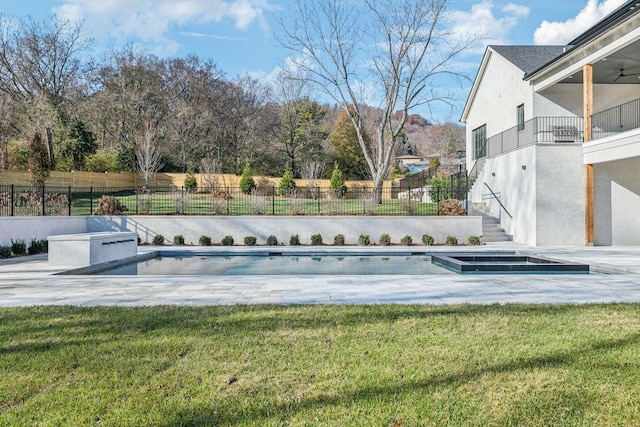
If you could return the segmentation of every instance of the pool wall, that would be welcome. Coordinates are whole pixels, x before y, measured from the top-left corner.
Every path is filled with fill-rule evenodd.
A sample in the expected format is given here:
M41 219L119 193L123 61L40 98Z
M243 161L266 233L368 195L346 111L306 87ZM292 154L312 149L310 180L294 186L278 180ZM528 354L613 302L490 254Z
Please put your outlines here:
M265 244L268 236L274 234L280 243L288 244L291 235L298 234L302 244L308 244L312 234L321 234L326 244L332 244L334 236L338 234L344 234L346 244L357 244L360 233L369 235L372 243L377 243L382 232L390 234L393 243L398 243L403 236L410 235L415 243L420 243L423 234L430 234L437 243L444 243L447 236L455 236L461 242L465 242L470 235L482 236L482 224L480 216L181 216L170 216L82 216L75 217L61 216L39 217L0 217L0 245L10 245L12 240L20 239L45 238L52 235L114 231L132 231L138 233L144 243L150 243L155 235L162 234L170 242L175 235L183 235L187 244L197 244L200 236L205 235L211 237L213 243L218 243L225 235L232 235L237 244L243 245L244 236L256 236L259 244Z

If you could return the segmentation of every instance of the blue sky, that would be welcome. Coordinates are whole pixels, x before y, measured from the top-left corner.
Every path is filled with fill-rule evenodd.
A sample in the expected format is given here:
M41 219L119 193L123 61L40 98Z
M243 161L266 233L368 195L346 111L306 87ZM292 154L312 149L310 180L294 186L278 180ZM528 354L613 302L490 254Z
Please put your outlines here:
M110 49L132 44L160 57L185 56L190 53L213 60L228 78L246 74L267 81L284 61L289 53L280 47L274 35L278 28L278 18L284 17L295 0L3 0L0 5L0 13L8 17L44 19L55 13L72 20L82 19L95 41L96 56ZM519 0L510 1L492 0L450 0L449 7L456 31L463 31L468 27L485 33L484 41L458 59L457 66L473 79L486 44L565 44L598 20L622 4L625 0L538 0L534 2ZM434 121L458 121L461 105L452 111L437 110ZM469 87L456 89L463 99Z

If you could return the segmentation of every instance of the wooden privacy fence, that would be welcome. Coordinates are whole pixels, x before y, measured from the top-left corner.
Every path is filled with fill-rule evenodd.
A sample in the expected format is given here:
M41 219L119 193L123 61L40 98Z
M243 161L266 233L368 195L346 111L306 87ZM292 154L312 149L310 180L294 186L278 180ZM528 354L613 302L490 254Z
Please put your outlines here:
M59 187L86 188L93 187L118 188L127 187L136 188L145 186L144 179L138 174L130 172L107 172L103 173L80 171L67 172L59 171L52 171L46 182L46 187ZM23 187L32 186L32 178L29 171L0 171L0 186L8 186L13 185ZM149 182L149 187L174 187L179 188L183 187L186 174L182 173L156 173ZM217 186L224 187L238 187L241 177L233 174L219 174L217 178ZM280 177L265 177L257 176L253 178L259 187L277 187L280 181ZM346 186L351 187L371 187L372 183L368 181L347 181ZM331 181L327 179L316 180L316 185L320 187L329 187ZM196 173L195 177L199 187L205 187L203 176ZM296 186L301 187L307 187L307 180L301 179L296 179ZM384 188L390 187L392 182L388 181L384 183Z

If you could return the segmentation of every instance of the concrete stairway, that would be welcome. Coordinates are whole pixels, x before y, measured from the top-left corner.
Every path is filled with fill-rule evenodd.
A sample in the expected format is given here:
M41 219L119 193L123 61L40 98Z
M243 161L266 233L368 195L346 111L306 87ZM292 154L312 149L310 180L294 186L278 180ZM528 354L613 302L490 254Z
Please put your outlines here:
M482 239L482 243L513 241L513 236L507 234L505 230L500 227L500 221L499 219L488 214L486 205L482 204L474 204L472 207L472 215L477 215L482 217L483 234Z

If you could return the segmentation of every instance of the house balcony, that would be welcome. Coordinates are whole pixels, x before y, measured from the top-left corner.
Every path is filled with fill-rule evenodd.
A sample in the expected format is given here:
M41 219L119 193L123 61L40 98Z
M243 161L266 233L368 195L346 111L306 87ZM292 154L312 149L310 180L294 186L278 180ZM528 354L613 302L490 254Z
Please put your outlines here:
M491 158L507 152L534 144L566 143L582 143L584 139L583 131L584 127L583 117L537 117L491 137L486 140L486 145L478 153L478 158L487 157ZM640 128L640 98L592 115L592 141Z

